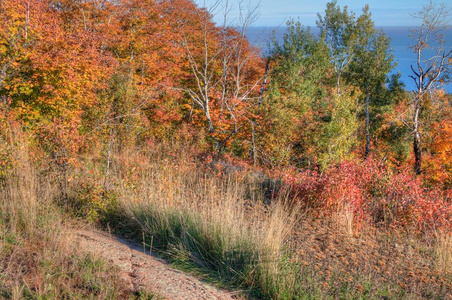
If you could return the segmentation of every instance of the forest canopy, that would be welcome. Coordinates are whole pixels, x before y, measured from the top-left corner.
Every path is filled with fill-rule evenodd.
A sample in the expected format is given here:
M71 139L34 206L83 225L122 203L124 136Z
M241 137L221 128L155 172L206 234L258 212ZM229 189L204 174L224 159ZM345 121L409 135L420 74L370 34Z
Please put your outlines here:
M425 48L436 48L440 60L423 67L424 56L413 69L413 79L417 80L418 92L406 92L398 74L391 73L396 63L386 34L375 26L369 5L365 5L359 15L332 1L318 17L319 36L295 20L289 20L283 42L273 39L268 56L251 46L244 33L255 16L250 12L239 27L215 24L209 11L199 7L189 0L141 1L132 0L104 1L6 0L0 2L0 89L2 122L18 121L45 154L64 165L73 163L77 155L113 141L117 151L152 141L166 141L185 131L186 137L198 133L200 147L207 151L232 155L237 158L265 168L291 167L322 171L341 162L372 157L395 171L415 165L415 174L423 174L425 183L450 187L452 167L451 150L451 97L441 89L450 79L451 52L444 48L441 31L447 28L447 14L434 6L425 8L417 15L423 22L421 28L413 33L413 51L421 57Z

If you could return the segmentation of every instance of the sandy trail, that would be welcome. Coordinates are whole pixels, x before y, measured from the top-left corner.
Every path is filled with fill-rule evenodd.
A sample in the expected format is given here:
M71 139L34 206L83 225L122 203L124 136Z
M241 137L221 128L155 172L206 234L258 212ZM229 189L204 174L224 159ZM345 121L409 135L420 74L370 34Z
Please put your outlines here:
M141 289L156 293L166 299L182 300L225 299L236 299L233 293L222 291L194 277L177 270L173 269L164 261L152 255L143 252L143 247L136 243L110 235L106 233L95 230L86 230L79 230L75 232L75 241L80 249L87 251L100 258L110 261L121 269L121 277L124 279L131 290L138 291Z

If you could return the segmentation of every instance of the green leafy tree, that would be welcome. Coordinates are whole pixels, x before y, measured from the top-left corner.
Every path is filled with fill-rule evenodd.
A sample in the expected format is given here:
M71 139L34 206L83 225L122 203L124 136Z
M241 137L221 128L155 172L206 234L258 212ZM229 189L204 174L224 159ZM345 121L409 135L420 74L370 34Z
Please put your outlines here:
M315 163L320 147L320 138L323 124L331 119L330 90L326 87L331 77L331 64L328 49L322 39L316 39L309 29L302 27L300 23L292 20L287 23L287 30L281 44L274 39L271 46L270 55L272 63L268 96L264 103L263 114L268 126L261 132L264 150L270 153L271 161L279 163L286 163L290 162L304 166L309 166Z
M333 98L334 104L331 113L331 118L330 122L326 123L323 129L321 140L322 150L319 159L319 164L323 169L333 163L337 163L345 159L350 159L352 155L352 150L356 144L356 133L358 126L358 120L356 112L357 108L356 102L354 101L344 94L345 95L335 96Z
M348 7L346 6L341 10L340 6L337 5L337 1L335 0L328 3L323 18L319 13L318 16L319 19L316 23L320 31L320 35L325 42L329 49L331 59L334 67L336 82L337 94L340 94L341 90L341 83L342 77L347 70L350 63L354 55L354 46L356 42L355 21L355 16L353 12L348 12Z
M376 30L372 20L368 4L363 9L363 14L357 19L355 27L356 41L353 53L353 58L350 64L350 70L348 78L352 84L359 86L365 95L365 134L366 138L365 149L365 157L369 156L370 146L370 105L373 99L377 98L382 86L385 84L388 74L394 67L393 61L394 57L391 53L390 44L390 38L386 36L382 30Z

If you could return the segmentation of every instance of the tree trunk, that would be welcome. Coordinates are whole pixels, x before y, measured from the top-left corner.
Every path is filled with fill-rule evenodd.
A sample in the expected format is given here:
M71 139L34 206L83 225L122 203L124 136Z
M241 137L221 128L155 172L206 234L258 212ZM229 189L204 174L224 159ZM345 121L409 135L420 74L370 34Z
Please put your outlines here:
M255 119L251 123L252 128L251 137L251 143L250 154L249 152L250 160L252 157L253 161L253 165L256 166L257 164L257 157L256 148L255 133L256 135L255 128L257 124Z
M422 160L421 145L421 136L419 128L419 117L421 105L420 104L420 99L418 98L414 101L416 101L415 106L415 110L413 118L414 131L413 148L415 159L414 171L416 175L422 174L421 173L421 164Z
M107 188L107 182L110 170L111 160L111 155L113 146L114 132L113 127L110 128L109 146L108 144L107 155L107 161L104 179L104 182L103 187L105 191Z
M259 116L265 90L266 90L266 85L267 81L270 62L270 58L267 58L264 76L259 95L258 102L256 117L254 117L251 123L252 127L252 137L251 141L252 145L249 153L250 159L253 158L253 162L255 167L257 164L256 141L256 128L258 124L257 123L257 116Z
M217 137L215 137L215 131L216 131L212 120L210 114L210 110L208 104L206 104L205 107L204 111L206 118L208 124L209 132L212 136L214 143L214 149L220 152L220 143Z
M369 154L370 148L370 123L369 108L370 96L369 91L367 91L365 107L366 119L366 139L365 154L365 158L367 158Z
M341 89L341 81L340 83L341 74L339 73L338 72L336 80L337 82L337 95L340 95Z

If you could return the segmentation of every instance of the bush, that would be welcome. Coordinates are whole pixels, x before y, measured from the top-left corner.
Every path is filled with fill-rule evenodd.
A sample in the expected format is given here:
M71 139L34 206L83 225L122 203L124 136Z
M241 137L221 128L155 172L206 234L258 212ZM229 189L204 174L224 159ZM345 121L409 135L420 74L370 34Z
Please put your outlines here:
M309 171L295 172L294 170L284 171L282 176L285 189L291 192L292 203L319 214L330 214L334 212L341 211L346 207L351 209L354 216L354 221L358 227L364 220L379 226L397 227L402 228L414 226L418 231L437 229L452 229L452 210L451 191L445 190L433 187L425 188L422 183L420 178L413 175L406 169L394 172L374 159L370 158L363 162L356 160L343 162L326 170L323 174L315 171Z

